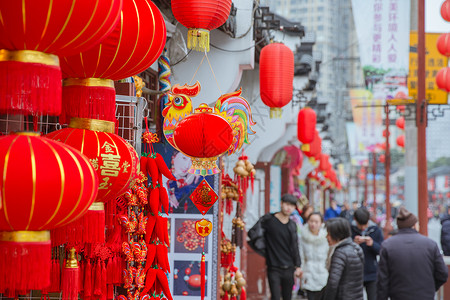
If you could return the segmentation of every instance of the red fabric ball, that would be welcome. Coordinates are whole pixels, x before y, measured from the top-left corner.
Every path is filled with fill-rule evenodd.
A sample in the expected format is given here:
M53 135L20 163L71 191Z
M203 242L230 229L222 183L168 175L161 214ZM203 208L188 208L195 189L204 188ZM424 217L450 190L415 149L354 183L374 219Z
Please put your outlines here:
M299 111L298 116L298 125L297 123L298 129L298 140L304 144L308 144L312 142L314 138L315 129L316 125L316 113L313 109L309 108L304 108Z
M450 22L450 2L447 0L445 1L444 1L441 7L441 8L440 12L443 19L449 22Z
M225 23L230 13L232 2L231 0L172 0L171 5L173 14L176 19L187 28L198 28L212 30L217 28Z
M399 129L404 130L405 126L405 121L404 117L399 117L396 121L396 125Z
M67 128L52 132L47 135L48 138L62 142L79 150L89 159L94 166L99 179L99 185L98 195L95 202L106 202L120 196L126 192L132 180L136 177L139 160L136 151L122 138L115 134L74 128Z
M450 33L445 33L440 35L437 41L437 48L440 53L445 56L448 57L450 56Z
M211 113L195 113L186 117L179 123L175 129L173 138L174 142L179 150L188 156L201 158L214 157L218 156L226 152L230 147L233 141L233 131L229 123L221 116Z
M111 34L100 44L77 55L60 57L61 67L63 74L63 78L89 78L91 77L118 80L135 75L147 69L160 55L164 47L166 40L166 29L164 20L160 11L153 2L145 0L124 0L122 12L119 22Z
M115 27L119 20L123 0L79 0L75 1L69 0L25 0L21 1L0 1L0 14L2 18L0 25L0 49L17 50L33 50L60 55L71 55L87 49L104 39Z
M294 55L291 49L280 43L273 43L266 46L261 50L260 59L260 96L264 104L272 108L280 108L288 104L292 100L294 69Z
M85 156L75 149L71 147L44 137L24 135L10 135L0 138L0 167L2 171L0 175L2 202L3 206L0 210L0 231L8 231L31 230L36 231L47 230L67 224L82 216L93 202L97 194L98 178L92 166Z
M445 67L438 71L437 75L436 76L436 83L438 87L439 88L444 90L448 92L450 91L450 69L449 67Z

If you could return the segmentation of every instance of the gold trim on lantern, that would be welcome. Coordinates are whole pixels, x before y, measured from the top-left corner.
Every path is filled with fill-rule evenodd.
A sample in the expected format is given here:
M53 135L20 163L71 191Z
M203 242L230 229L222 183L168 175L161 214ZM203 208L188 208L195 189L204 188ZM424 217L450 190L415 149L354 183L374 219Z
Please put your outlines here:
M105 87L114 88L114 81L110 79L94 78L68 78L63 80L63 86L82 86L101 87Z
M209 157L203 158L195 157L191 157L192 163L190 168L188 171L189 173L197 175L205 176L217 174L221 172L216 163L217 161L217 157Z
M30 50L20 50L12 51L4 49L0 49L0 62L5 61L13 61L27 63L34 63L46 65L59 67L59 60L58 56L38 51Z
M210 48L209 46L210 42L210 31L205 29L193 28L189 28L187 36L187 48L192 49L196 51L203 52L206 50L206 52L209 52Z
M104 210L104 203L102 202L95 202L87 209L90 211L100 211Z
M42 134L35 132L27 132L23 131L25 132L12 132L11 135L26 136L39 136Z
M114 133L115 129L115 123L113 122L102 120L95 119L81 118L75 118L75 117L70 119L69 128L85 129L90 130L103 132L110 133Z
M0 232L0 241L3 242L45 242L50 241L50 232L48 231L4 231Z

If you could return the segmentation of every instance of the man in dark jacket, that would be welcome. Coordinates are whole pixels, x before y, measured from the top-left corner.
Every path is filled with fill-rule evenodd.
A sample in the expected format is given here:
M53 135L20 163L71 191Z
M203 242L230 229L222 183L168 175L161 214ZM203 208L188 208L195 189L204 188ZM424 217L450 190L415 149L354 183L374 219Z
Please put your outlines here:
M365 259L364 270L364 286L366 290L368 300L375 300L377 293L376 284L378 263L377 260L383 239L383 235L381 229L374 223L370 219L370 212L365 208L361 207L354 212L354 221L352 227L352 237L355 243L359 244L363 251Z
M447 212L443 217L441 220L441 226L442 224L441 233L441 247L443 252L445 256L450 256L450 216L449 212L450 210L450 206L448 207L447 208Z
M447 280L448 274L448 270L441 255L437 244L429 238L421 235L416 231L417 227L417 217L408 211L403 207L401 207L397 218L398 233L383 242L381 248L377 284L378 291L377 300L385 300L389 298L393 300L415 299L428 300L433 300L436 292Z
M258 253L264 254L266 260L268 279L272 300L280 300L280 296L285 300L291 299L294 282L294 275L300 277L302 272L300 268L301 263L300 259L296 224L289 217L295 209L297 200L295 196L288 194L284 194L281 199L281 211L274 214L268 214L262 217L249 232L250 241L249 244L253 249L256 245ZM258 236L258 234L262 234L264 238L255 243L252 240Z

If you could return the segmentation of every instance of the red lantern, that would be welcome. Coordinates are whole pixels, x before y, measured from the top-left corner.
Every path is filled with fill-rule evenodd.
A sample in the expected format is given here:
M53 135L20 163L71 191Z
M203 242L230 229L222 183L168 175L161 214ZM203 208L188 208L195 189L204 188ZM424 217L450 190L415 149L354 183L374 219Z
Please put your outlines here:
M21 1L1 1L0 8L1 21L0 26L0 100L0 113L46 114L59 115L61 108L61 74L57 55L67 55L74 54L89 48L101 41L116 25L119 19L122 4L122 0L101 0L97 1L85 0L74 1L70 0L60 0L56 1L48 0L25 0Z
M205 176L215 174L220 172L216 164L217 157L228 151L232 145L233 139L233 130L228 121L219 115L212 113L212 109L205 104L201 104L198 109L197 107L194 114L189 115L179 122L174 132L173 137L174 143L181 152L192 158L192 165L189 171L191 173Z
M330 170L332 166L331 165L329 161L329 155L321 153L320 156L319 170L327 172L329 170Z
M383 130L382 134L384 138L385 136L386 138L386 130ZM376 146L380 146L382 145L378 145ZM390 134L389 133L389 135L390 135Z
M61 68L65 79L63 83L63 111L60 122L68 123L72 117L100 119L115 122L115 92L113 80L119 80L140 73L149 67L160 55L165 45L166 35L165 23L161 13L153 2L145 0L124 0L122 12L119 23L111 34L100 44L77 55L61 57Z
M266 46L261 50L260 59L260 96L265 105L270 106L270 117L281 117L281 108L288 104L292 99L294 68L294 56L292 50L283 44L279 43L273 43Z
M308 144L312 142L314 138L314 134L316 125L316 112L312 109L307 107L307 108L302 109L299 111L298 118L298 137L299 141L303 144Z
M310 144L309 145L309 149L302 149L305 155L311 158L311 157L315 158L319 156L322 150L321 145L321 139L319 135L317 130L315 130L315 137L312 143Z
M450 22L450 2L447 0L445 1L444 1L441 7L441 8L440 12L443 19L449 22Z
M396 121L396 125L399 129L404 130L405 126L405 121L404 117L399 117Z
M382 153L379 157L379 161L382 163L385 163L385 155L383 154Z
M398 136L396 141L398 146L402 147L403 149L405 145L405 136L403 135L399 135L401 136Z
M50 234L47 230L70 223L84 214L97 195L98 179L90 162L78 151L71 147L55 141L31 134L11 135L0 138L0 167L2 171L0 175L2 202L2 206L0 210L0 292L5 292L5 289L23 291L31 289L42 289L50 285Z
M439 88L444 90L448 92L450 91L450 68L446 67L438 71L437 75L436 76L436 83L438 87Z
M172 11L175 18L183 25L188 28L187 47L202 52L209 51L209 31L217 28L225 23L230 13L232 2L231 0L172 0L171 3Z
M448 57L450 56L450 33L445 33L440 35L437 41L437 48L440 53L445 56Z

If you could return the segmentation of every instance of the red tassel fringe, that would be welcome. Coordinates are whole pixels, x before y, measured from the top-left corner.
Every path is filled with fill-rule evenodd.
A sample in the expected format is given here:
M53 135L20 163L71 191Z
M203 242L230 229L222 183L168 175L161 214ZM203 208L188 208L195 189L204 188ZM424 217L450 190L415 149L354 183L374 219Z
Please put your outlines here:
M246 300L247 297L245 288L243 287L242 287L240 296L240 300Z
M84 293L83 298L87 298L92 296L92 266L90 260L87 260L87 262L85 265L84 272L84 288L83 286Z
M105 265L105 263L102 259L101 264L101 290L102 294L101 295L100 300L106 300L107 296L107 271Z
M98 297L102 295L102 270L100 262L98 259L95 268L95 275L94 280L95 278L94 284L94 288L93 295Z
M21 291L33 289L38 290L44 289L50 286L51 254L51 248L50 241L46 242L12 242L0 241L0 291L4 291L8 289L12 291L16 290Z
M63 100L62 107L62 112L60 118L60 123L64 124L68 124L71 117L87 118L104 120L114 122L116 121L115 114L115 89L110 87L86 86L79 86L76 85L72 86L63 86L62 91Z
M77 300L78 298L79 286L79 268L65 268L67 267L63 268L63 277L61 285L62 293L62 298L65 300Z
M58 246L67 243L77 243L81 242L88 243L105 243L105 210L88 210L85 215L68 225L51 230L51 234L52 246Z
M51 66L35 63L27 63L15 61L2 61L0 64L0 100L0 113L6 114L10 113L15 114L22 114L59 115L61 111L61 70L59 66Z
M61 268L60 264L59 259L54 259L52 260L51 273L51 284L49 288L48 289L49 292L60 292L60 282L61 272Z

